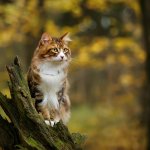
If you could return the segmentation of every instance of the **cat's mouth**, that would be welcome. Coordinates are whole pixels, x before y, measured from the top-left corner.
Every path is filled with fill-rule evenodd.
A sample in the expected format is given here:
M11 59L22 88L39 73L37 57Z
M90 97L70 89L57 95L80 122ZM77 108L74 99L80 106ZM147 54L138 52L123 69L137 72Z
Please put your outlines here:
M69 62L69 60L67 59L54 59L52 58L48 59L42 60L49 63L60 64Z
M55 63L59 62L57 63L63 63L69 61L65 59L60 59L58 60L51 60L51 62L57 62Z

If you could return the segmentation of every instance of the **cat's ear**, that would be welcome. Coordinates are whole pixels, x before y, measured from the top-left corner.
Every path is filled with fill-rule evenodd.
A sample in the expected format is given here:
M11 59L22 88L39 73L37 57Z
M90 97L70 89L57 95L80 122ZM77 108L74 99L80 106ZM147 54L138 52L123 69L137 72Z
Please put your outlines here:
M49 35L51 34L49 34L45 32L44 34L43 32L40 42L42 45L49 43L51 40L52 42L52 37Z
M73 41L71 40L68 32L66 33L60 37L60 40L64 41L66 44L69 44L67 43Z

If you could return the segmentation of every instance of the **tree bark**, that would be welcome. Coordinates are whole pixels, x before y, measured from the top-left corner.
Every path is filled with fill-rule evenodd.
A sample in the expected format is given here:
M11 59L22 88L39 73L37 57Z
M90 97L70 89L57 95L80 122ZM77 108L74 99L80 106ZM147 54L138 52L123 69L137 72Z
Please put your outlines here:
M37 112L34 106L34 99L32 99L29 90L27 83L27 82L24 78L22 71L20 67L20 64L17 57L16 57L13 64L7 66L7 70L10 78L9 87L11 95L11 99L9 99L1 93L0 94L0 104L11 121L11 123L10 123L6 120L4 120L1 116L0 119L0 146L8 150L16 149L21 148L19 149L40 150L81 150L81 144L84 140L84 136L81 135L77 133L75 134L70 134L67 127L61 122L58 123L52 127L45 124L43 117L39 114Z

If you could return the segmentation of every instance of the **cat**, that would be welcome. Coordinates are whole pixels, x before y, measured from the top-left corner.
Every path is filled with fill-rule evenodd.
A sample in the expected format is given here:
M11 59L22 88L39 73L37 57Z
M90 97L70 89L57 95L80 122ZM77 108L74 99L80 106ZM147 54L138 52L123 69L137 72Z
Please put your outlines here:
M68 44L71 40L68 35L68 33L67 33L62 36L58 38L54 37L51 37L49 33L43 33L38 45L33 55L29 69L27 74L27 78L30 91L32 97L35 98L35 106L38 112L41 113L45 120L45 123L52 126L61 120L62 120L65 125L68 121L70 117L70 100L68 94L68 88L69 86L67 78L68 71L68 67L71 60L71 51L69 47L68 48Z

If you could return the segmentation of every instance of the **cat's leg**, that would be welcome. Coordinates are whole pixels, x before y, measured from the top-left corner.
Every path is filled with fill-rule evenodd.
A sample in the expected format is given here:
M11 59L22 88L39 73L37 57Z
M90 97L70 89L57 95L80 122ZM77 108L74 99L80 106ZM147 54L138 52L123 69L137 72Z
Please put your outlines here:
M67 124L70 118L70 110L65 111L67 110L63 107L61 109L61 119L65 125Z
M47 106L38 105L38 109L39 111L42 115L44 119L46 124L49 125L50 125L50 114Z
M41 113L44 119L46 124L49 125L51 125L52 124L52 127L53 125L53 123L52 123L51 123L50 119L51 120L50 118L50 114L47 104L46 100L47 101L46 99L48 98L46 98L44 99L43 95L37 88L35 95L36 103L35 101L36 110L40 113Z
M50 109L50 118L51 126L53 126L60 121L60 118L59 111L55 109Z
M70 101L68 96L67 95L63 98L65 99L62 99L61 103L60 101L60 119L64 122L62 123L67 124L68 120L69 122L70 116Z
M57 110L48 110L50 109L46 106L48 105L44 106L41 105L37 108L41 111L40 112L44 118L45 119L45 123L48 125L52 126L53 127L56 123L60 121L60 116Z
M43 96L40 95L38 95L38 99L36 95L36 101L35 105L38 112L41 113L44 119L46 124L50 125L50 114L48 108L46 104L43 104Z
M67 91L69 84L68 86L68 82L67 79L65 83L64 81L64 85L61 90L57 93L59 104L60 108L59 106L59 120L62 120L65 125L68 121L70 117L70 104L71 106L69 96L67 95Z

